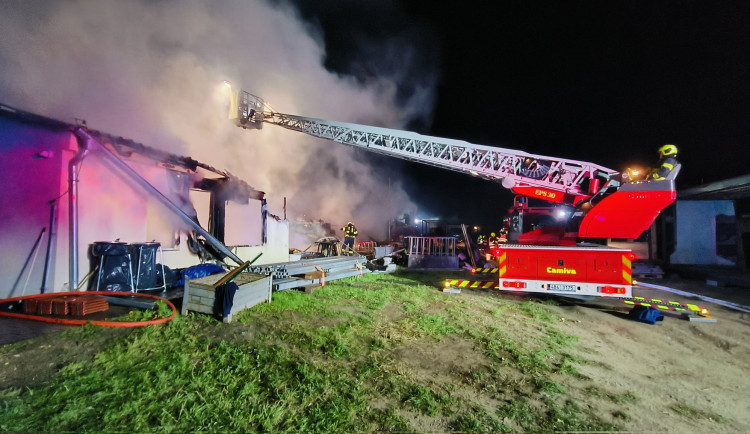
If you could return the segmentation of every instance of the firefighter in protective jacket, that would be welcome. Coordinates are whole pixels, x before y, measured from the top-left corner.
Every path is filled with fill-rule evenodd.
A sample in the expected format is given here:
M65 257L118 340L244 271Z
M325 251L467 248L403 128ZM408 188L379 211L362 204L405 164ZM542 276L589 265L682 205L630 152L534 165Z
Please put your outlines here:
M488 246L490 250L497 248L499 243L499 239L498 238L494 232L492 232L489 237L488 240Z
M660 158L657 167L653 168L651 174L651 179L656 180L664 180L667 176L679 163L676 157L678 150L676 146L672 144L667 144L658 149L658 153Z
M355 237L359 234L356 228L352 222L349 222L344 226L340 229L344 232L343 252L348 255L354 252L354 247Z

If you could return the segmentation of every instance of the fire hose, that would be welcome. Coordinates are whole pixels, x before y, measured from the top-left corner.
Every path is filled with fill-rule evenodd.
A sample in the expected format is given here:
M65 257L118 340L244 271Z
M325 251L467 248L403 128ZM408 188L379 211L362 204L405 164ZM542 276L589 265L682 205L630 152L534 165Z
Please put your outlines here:
M39 315L0 311L0 316L15 318L34 320L53 324L70 325L80 325L91 324L96 326L130 328L161 324L168 322L175 318L177 311L174 305L168 300L158 296L142 293L100 291L87 291L83 292L66 292L51 294L38 294L18 297L0 300L0 304L36 299L54 299L60 297L83 297L91 295L139 297L152 299L165 302L170 308L173 311L169 317L142 321L112 321L77 319L56 318Z

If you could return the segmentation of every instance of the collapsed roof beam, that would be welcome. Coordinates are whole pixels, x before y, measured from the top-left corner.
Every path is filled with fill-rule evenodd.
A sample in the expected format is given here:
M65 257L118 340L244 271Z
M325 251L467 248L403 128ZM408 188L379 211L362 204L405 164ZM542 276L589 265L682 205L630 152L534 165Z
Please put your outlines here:
M239 265L245 263L232 252L222 243L205 230L183 211L156 188L113 153L91 136L85 128L81 127L75 127L74 133L78 140L79 148L91 150L94 145L101 150L104 157L117 168L134 181L141 187L157 199L192 228L201 235L214 247Z

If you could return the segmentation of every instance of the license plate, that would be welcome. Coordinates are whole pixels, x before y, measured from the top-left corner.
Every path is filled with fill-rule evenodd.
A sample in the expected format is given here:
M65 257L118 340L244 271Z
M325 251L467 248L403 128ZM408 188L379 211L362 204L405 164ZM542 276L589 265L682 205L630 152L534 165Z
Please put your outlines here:
M576 285L566 284L548 284L547 289L550 291L577 292L576 291L577 288Z

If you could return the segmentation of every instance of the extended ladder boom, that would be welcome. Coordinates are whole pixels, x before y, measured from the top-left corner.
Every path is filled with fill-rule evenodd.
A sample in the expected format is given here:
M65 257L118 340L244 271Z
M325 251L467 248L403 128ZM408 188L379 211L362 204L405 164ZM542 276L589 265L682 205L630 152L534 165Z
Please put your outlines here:
M289 129L348 145L391 156L502 182L503 186L519 194L556 203L577 204L598 193L619 172L592 163L538 155L515 150L473 144L465 141L427 136L412 132L318 119L276 112L260 98L244 91L240 91L233 106L231 115L238 125L244 128L261 128L263 122L270 123Z
M679 171L679 164L665 180L622 183L617 171L590 163L532 154L516 150L472 144L465 141L433 137L405 131L284 114L274 110L260 98L240 90L233 98L229 116L239 127L260 129L264 122L370 151L501 182L502 186L520 195L559 204L572 205L573 211L565 222L533 229L518 240L528 244L572 242L577 239L636 238L651 225L661 211L676 199L675 177Z

